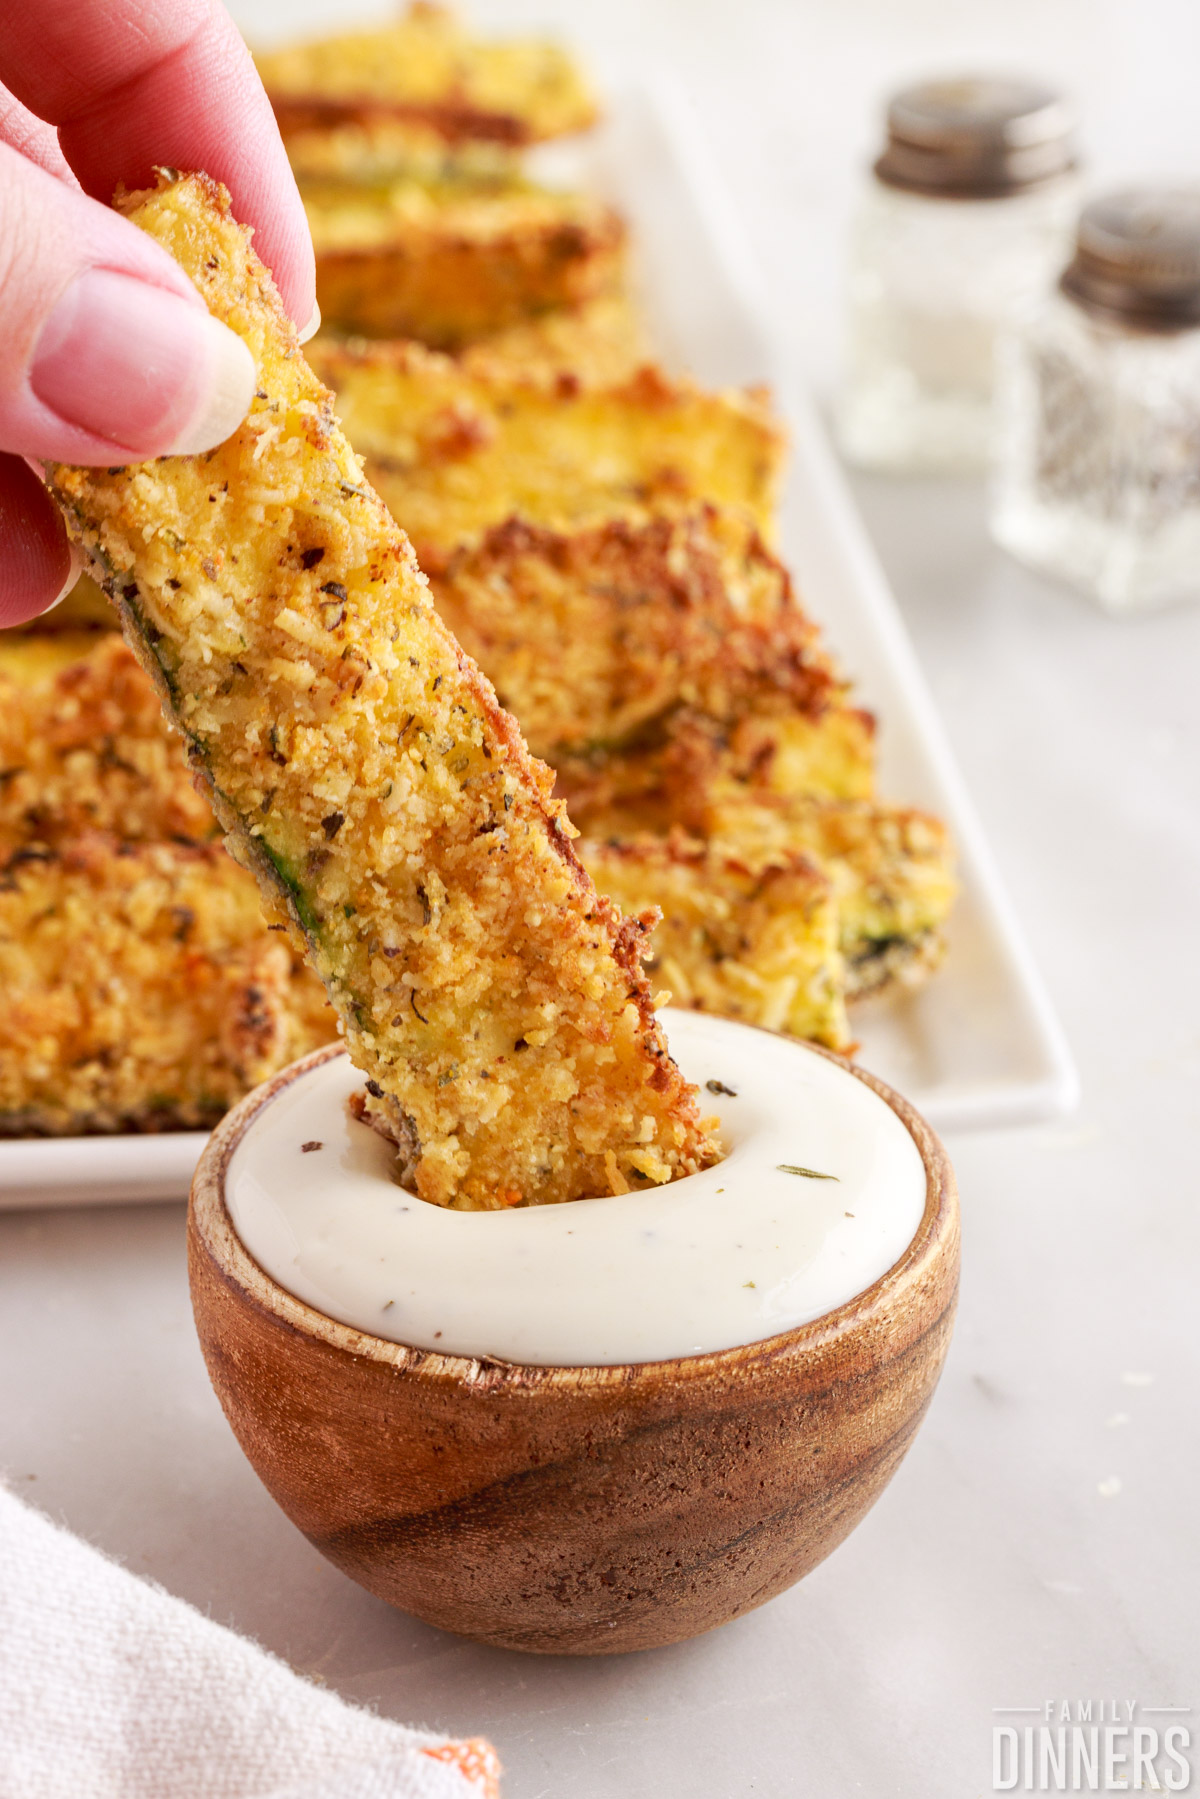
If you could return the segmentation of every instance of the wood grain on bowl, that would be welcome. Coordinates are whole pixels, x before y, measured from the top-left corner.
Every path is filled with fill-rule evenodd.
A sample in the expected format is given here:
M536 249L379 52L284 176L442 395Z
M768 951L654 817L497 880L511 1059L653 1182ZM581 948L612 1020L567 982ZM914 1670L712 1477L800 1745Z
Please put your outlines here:
M189 1264L196 1321L211 1379L244 1451L283 1510L327 1557L370 1591L430 1623L491 1644L545 1653L614 1653L668 1644L725 1623L785 1590L831 1552L873 1504L904 1455L933 1393L950 1338L958 1276L958 1215L954 1177L940 1143L906 1103L861 1070L853 1070L899 1114L919 1148L927 1173L927 1201L919 1230L899 1262L867 1291L819 1320L758 1344L665 1362L569 1369L448 1356L391 1343L335 1322L286 1293L252 1261L233 1229L223 1198L225 1168L242 1134L282 1085L334 1049L319 1052L248 1097L217 1130L196 1174L189 1217Z

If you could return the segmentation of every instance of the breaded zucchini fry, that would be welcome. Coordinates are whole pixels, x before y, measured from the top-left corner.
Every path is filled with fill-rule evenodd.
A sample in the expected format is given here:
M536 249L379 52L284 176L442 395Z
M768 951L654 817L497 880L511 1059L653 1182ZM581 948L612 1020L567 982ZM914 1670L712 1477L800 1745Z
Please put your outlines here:
M451 140L429 124L416 120L373 114L360 120L298 130L287 134L287 155L299 184L339 184L344 191L393 180L414 180L435 189L460 187L464 184L502 189L521 182L523 165L520 152L501 143L481 139Z
M341 184L304 184L302 193L316 252L317 296L325 326L373 337L411 338L448 350L555 309L576 306L619 287L625 258L625 228L614 210L589 197L540 189L517 179L507 183L400 179L349 192Z
M549 794L551 773L530 758L513 721L439 619L406 539L369 486L300 350L273 286L229 212L228 195L204 177L163 175L156 190L126 198L122 210L177 257L213 310L251 345L261 389L240 431L211 453L111 471L52 466L47 477L75 535L93 553L134 647L155 679L230 840L323 978L355 1059L408 1151L418 1192L437 1203L474 1207L569 1199L691 1172L715 1155L689 1087L669 1058L639 963L644 928L599 897L570 846L571 827Z
M210 806L193 785L180 738L167 731L155 690L118 632L110 630L61 632L41 636L0 634L0 858L33 841L59 848L81 833L98 830L129 840L212 838L216 829Z
M709 814L714 835L704 844L680 834L582 840L581 853L599 888L626 909L659 905L665 916L654 932L652 970L671 990L675 1003L720 1012L845 1048L848 1038L844 1004L881 991L920 986L942 959L946 924L955 894L952 846L940 822L920 812L874 804L799 797L757 805L731 799Z
M874 721L871 714L836 701L806 705L801 674L791 695L769 676L756 689L751 679L730 694L731 708L724 716L682 705L663 715L624 746L555 753L556 792L588 835L626 835L646 831L664 833L677 826L703 837L711 806L730 790L753 802L800 793L838 800L869 798L874 782Z
M838 943L838 910L829 880L801 853L781 854L755 869L723 849L679 837L642 837L606 842L582 839L581 854L598 887L629 911L659 906L664 916L653 932L650 969L670 989L673 1004L725 1015L844 1049L850 1043L843 998L844 969Z
M57 852L26 848L5 859L0 873L0 1134L16 1135L208 1128L252 1086L335 1035L335 1021L320 987L283 938L266 934L255 884L218 845L124 844L94 833Z
M481 339L463 348L458 361L467 374L495 382L542 382L569 394L587 388L619 386L629 381L638 368L650 360L649 341L640 318L627 293L607 294L577 307L556 310Z
M748 687L766 703L782 694L797 709L812 715L844 702L845 686L818 644L819 630L797 607L787 574L744 515L702 504L680 514L636 522L620 518L565 534L512 518L453 555L432 585L441 615L495 685L503 703L518 717L531 748L554 764L562 754L631 744L676 708L689 707L727 721L743 709Z
M872 802L836 802L800 795L748 804L745 797L729 794L709 811L706 823L715 849L744 859L752 868L786 864L796 852L807 854L829 876L837 901L840 945L846 960L846 996L855 1000L885 988L919 986L941 959L945 945L944 932L957 890L952 839L942 821L920 811Z
M842 702L835 691L822 693L803 667L793 670L789 692L786 667L769 669L756 679L753 657L768 647L771 634L748 628L733 647L746 651L748 666L720 670L729 680L723 694L715 683L707 697L722 710L705 710L683 703L661 715L622 746L555 751L556 791L588 835L628 835L646 831L664 833L678 827L703 838L712 806L730 791L753 803L804 793L837 800L869 798L874 782L874 722L872 715Z
M596 118L596 103L576 63L556 44L522 39L483 41L471 38L450 9L418 0L394 26L319 38L258 54L255 60L286 140L295 131L343 121L398 118L422 121L452 139L480 137L520 145L587 128Z
M640 516L701 498L746 512L767 539L771 536L784 439L761 394L738 391L714 394L646 367L620 386L595 388L562 379L492 380L418 345L317 341L309 348L315 370L336 390L339 415L377 488L412 540L428 573L450 552L512 516L563 529L618 515Z

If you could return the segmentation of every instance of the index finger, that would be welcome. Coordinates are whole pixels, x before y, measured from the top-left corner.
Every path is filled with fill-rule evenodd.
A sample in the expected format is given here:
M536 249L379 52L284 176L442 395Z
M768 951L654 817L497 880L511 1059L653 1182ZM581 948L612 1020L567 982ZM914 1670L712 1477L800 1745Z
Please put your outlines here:
M246 46L218 0L40 0L37 6L6 7L0 54L0 81L34 113L58 127L62 150L85 191L108 203L118 183L133 189L149 185L154 165L204 170L230 189L235 216L255 228L255 249L274 275L286 308L298 326L308 323L316 299L313 257L307 223L275 121Z

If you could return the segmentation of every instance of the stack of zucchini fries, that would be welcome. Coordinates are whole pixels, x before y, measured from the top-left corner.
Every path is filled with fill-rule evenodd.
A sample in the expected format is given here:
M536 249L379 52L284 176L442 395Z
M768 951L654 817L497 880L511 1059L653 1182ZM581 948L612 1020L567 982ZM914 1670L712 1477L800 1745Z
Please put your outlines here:
M595 886L633 917L659 907L648 967L676 1005L699 1007L847 1049L857 1000L919 984L939 962L954 891L952 846L940 821L876 795L874 728L808 617L772 545L785 438L762 391L712 392L657 367L629 292L625 223L595 198L541 185L529 171L530 145L588 128L598 112L583 75L559 49L533 41L478 42L444 10L422 4L393 27L259 57L312 224L324 329L306 352L374 486L411 540L441 616L517 719L532 753L550 765ZM0 1021L0 1128L11 1134L207 1126L256 1081L335 1034L334 1013L291 937L264 924L253 877L229 857L146 675L117 633L109 604L87 578L53 615L0 644L0 972L8 1002Z

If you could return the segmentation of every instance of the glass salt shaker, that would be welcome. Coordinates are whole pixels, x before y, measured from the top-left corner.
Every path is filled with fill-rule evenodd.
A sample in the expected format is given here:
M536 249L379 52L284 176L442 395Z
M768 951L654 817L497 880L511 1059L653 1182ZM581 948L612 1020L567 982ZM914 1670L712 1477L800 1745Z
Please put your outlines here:
M1074 257L1040 309L1000 352L996 462L990 520L994 538L1023 561L1063 578L1115 613L1135 612L1182 598L1200 597L1200 188L1136 188L1098 198L1086 207L1079 222Z
M1068 252L1079 200L1072 112L1060 93L1038 83L1005 78L966 77L922 82L895 95L887 110L888 138L860 207L851 242L846 369L834 419L840 446L847 459L863 467L894 470L983 469L990 458L995 337L1053 280Z

